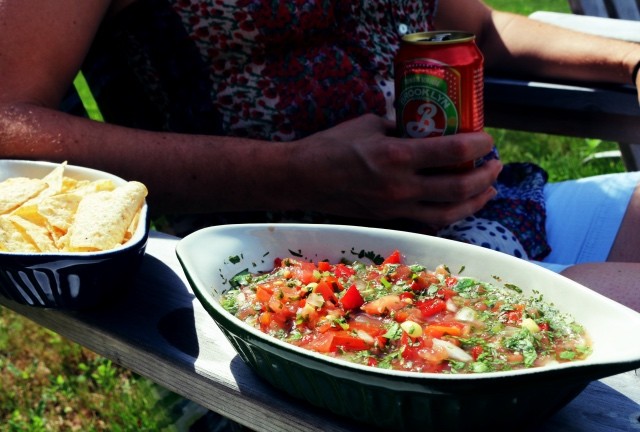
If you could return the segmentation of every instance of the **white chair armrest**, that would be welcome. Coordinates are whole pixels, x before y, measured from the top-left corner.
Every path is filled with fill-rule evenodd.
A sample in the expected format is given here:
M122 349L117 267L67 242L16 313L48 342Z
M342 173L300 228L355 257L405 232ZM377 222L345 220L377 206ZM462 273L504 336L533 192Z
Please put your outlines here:
M528 16L535 20L586 33L640 43L640 21L598 17L555 12L537 11Z

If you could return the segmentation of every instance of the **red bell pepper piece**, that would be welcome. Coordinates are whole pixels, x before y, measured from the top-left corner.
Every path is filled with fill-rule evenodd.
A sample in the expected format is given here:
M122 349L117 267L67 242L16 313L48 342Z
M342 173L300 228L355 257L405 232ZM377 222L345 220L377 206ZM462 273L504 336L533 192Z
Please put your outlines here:
M340 302L345 309L350 310L355 309L361 307L364 303L364 299L355 285L351 285L345 292L345 294L341 297Z
M383 265L386 264L399 264L401 261L401 256L399 250L395 250L383 261Z

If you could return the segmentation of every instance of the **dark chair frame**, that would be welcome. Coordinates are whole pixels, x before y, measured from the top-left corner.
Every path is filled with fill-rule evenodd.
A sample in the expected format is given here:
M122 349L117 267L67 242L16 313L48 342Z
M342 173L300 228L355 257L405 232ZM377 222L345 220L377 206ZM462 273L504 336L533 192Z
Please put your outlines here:
M485 79L485 113L487 126L500 128L606 140L618 143L625 166L628 171L640 170L640 144L632 144L640 140L640 109L636 90L630 81L628 85L594 85L565 82L552 82L530 81L490 76ZM613 20L618 19L640 21L640 6L637 0L568 0L574 14L562 14L568 27L577 20L585 19L578 14L597 16ZM616 34L616 25L606 26L607 32L604 36L625 39L624 35Z

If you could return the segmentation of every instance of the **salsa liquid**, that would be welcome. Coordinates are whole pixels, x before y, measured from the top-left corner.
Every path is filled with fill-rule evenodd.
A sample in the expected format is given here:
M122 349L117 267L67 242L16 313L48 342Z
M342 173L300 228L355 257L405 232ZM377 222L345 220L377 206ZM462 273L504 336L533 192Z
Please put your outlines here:
M398 250L378 264L353 263L306 262L294 257L276 260L274 270L263 274L240 273L232 281L233 288L222 297L221 303L225 309L246 323L274 337L300 347L349 361L376 367L408 371L446 373L473 373L511 370L584 359L591 353L591 343L582 326L544 301L541 295L524 296L518 287L506 284L502 286L465 277L454 276L444 264L431 271L420 264L406 265Z

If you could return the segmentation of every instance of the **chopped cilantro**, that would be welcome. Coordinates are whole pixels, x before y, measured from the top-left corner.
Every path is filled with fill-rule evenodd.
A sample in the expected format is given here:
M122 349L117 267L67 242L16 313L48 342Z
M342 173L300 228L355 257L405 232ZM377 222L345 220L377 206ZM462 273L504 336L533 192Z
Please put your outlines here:
M249 269L244 269L244 270L238 273L231 278L229 282L232 287L236 288L244 285L248 285L251 282L252 278L252 274L247 270Z
M230 313L235 315L239 309L238 299L238 295L241 291L234 289L226 292L224 296L221 299L221 306Z
M400 326L397 322L393 322L386 333L382 336L390 340L396 340L400 338L402 334L402 330Z
M351 252L351 253L355 255L360 259L364 258L368 258L372 262L377 265L383 264L381 263L384 262L384 257L381 256L372 251L369 251L361 250L357 253L352 247Z
M559 356L560 356L561 359L566 360L572 360L576 357L576 353L572 351L562 351Z

